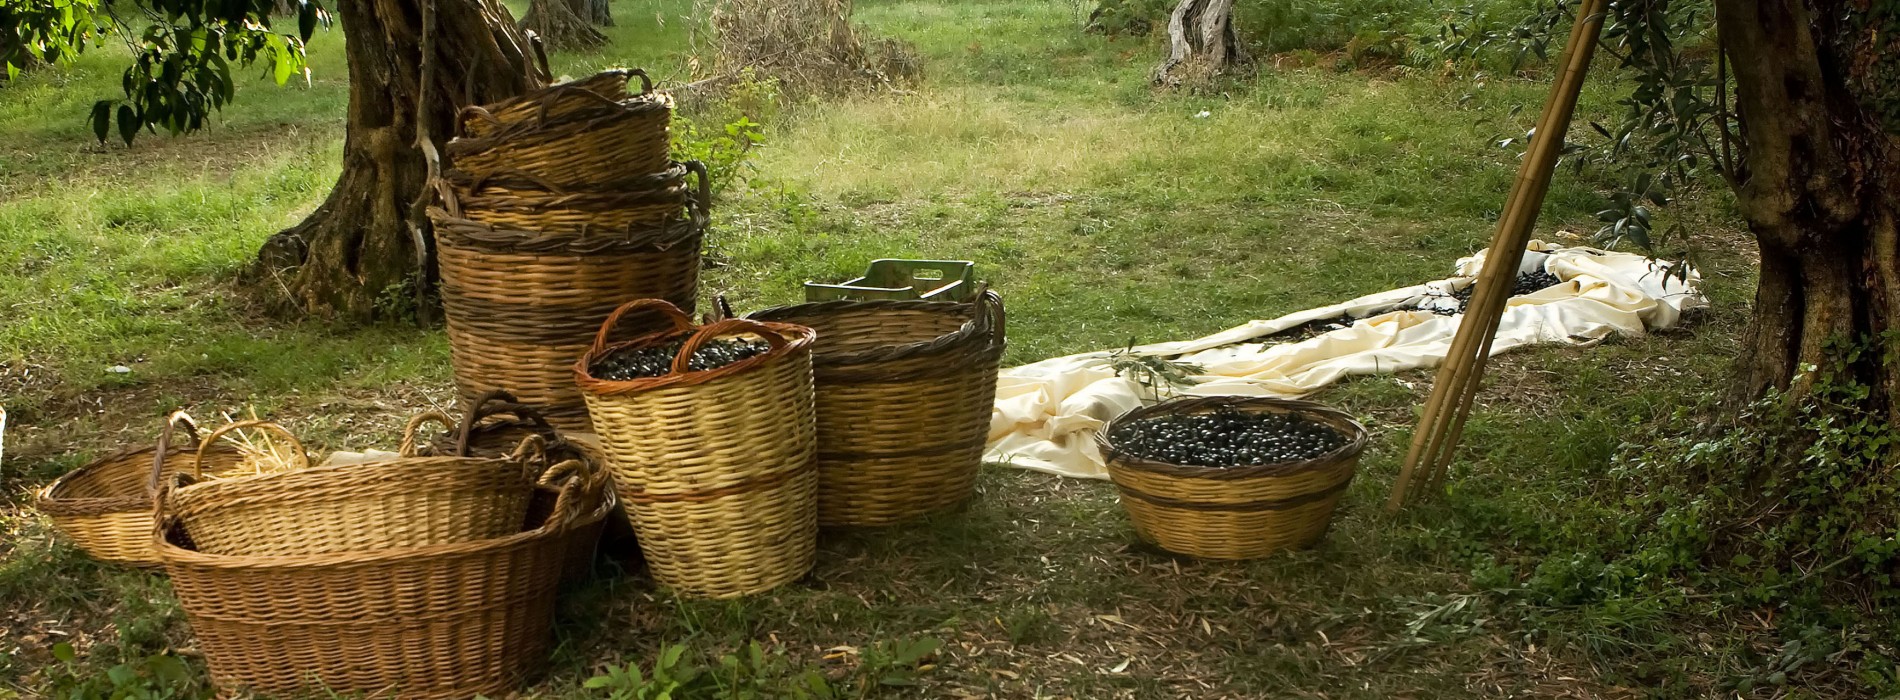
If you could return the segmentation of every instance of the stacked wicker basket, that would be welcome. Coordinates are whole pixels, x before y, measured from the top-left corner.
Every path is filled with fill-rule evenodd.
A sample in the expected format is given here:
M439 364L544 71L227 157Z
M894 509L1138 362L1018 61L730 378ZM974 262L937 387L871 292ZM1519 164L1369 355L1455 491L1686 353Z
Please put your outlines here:
M451 166L438 184L441 204L431 209L443 299L458 389L468 403L495 389L510 391L562 429L584 431L589 427L583 402L566 368L588 345L594 330L617 304L628 299L658 298L690 310L695 300L701 241L708 214L708 182L700 164L669 161L671 99L654 91L644 72L617 70L561 84L492 105L466 108L461 117L462 134L445 147ZM632 77L641 79L642 92L630 95L626 86ZM688 187L688 174L697 175L697 187Z

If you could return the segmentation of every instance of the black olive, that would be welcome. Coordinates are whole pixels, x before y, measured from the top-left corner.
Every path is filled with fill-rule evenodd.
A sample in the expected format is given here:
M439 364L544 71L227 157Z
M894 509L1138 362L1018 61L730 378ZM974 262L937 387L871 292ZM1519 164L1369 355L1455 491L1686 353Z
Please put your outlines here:
M1127 423L1109 435L1110 441L1118 451L1135 457L1176 464L1222 468L1291 462L1316 458L1342 447L1346 442L1345 436L1329 426L1294 414L1248 413L1229 408L1202 414L1157 416Z
M660 376L670 372L673 360L683 346L683 340L658 345L635 348L622 348L597 359L589 368L589 373L596 378L612 381L621 381ZM762 354L770 349L769 344L761 340L734 338L719 338L702 345L688 361L688 370L696 372L719 368Z

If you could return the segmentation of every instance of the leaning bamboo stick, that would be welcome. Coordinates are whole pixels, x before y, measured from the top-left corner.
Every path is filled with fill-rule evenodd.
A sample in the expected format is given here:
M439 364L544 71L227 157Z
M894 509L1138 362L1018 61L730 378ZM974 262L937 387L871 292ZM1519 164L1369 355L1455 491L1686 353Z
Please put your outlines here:
M1402 508L1408 496L1422 498L1441 485L1467 420L1503 313L1559 157L1601 29L1603 0L1583 0L1560 63L1565 68L1554 83L1527 154L1514 183L1453 343L1440 369L1398 479L1387 501L1388 512Z

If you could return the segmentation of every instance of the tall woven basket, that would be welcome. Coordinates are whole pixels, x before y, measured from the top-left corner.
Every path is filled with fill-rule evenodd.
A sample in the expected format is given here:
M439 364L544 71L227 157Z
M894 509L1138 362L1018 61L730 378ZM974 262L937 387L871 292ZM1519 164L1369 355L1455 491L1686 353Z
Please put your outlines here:
M623 184L631 177L664 169L669 158L672 99L667 94L654 92L647 76L642 71L612 70L578 81L559 84L497 104L465 108L461 115L464 135L449 142L444 151L458 170L480 177L506 171L521 172L561 187ZM625 88L631 76L642 80L642 93L628 96Z
M92 559L139 567L158 567L160 563L152 547L152 497L159 483L153 480L153 462L163 463L160 479L170 478L191 455L202 453L201 467L206 474L219 475L239 464L243 455L231 445L213 444L201 450L196 426L186 414L177 411L168 418L155 446L129 449L95 460L55 480L37 495L35 506ZM182 426L191 440L182 444L173 444L174 427Z
M974 303L885 300L815 302L755 312L750 319L807 325L819 333L813 352L817 414L820 525L872 526L894 524L953 507L971 495L990 426L999 363L1004 347L1004 309L999 296L987 291Z
M172 489L167 507L200 552L222 555L287 556L369 551L489 539L521 531L534 485L547 466L540 437L531 437L512 455L500 458L427 457L411 454L394 459L262 473L180 485ZM278 432L300 456L303 450L292 434L274 423L242 420L212 432L206 444L229 429L258 428ZM410 436L433 414L425 414L410 422ZM195 459L192 476L198 476Z
M1108 470L1139 536L1168 551L1209 559L1246 559L1313 544L1325 534L1337 504L1352 478L1368 437L1364 427L1342 411L1312 402L1256 397L1181 398L1132 411L1113 421L1098 437L1098 445L1108 460ZM1108 436L1124 424L1153 416L1208 413L1230 409L1248 413L1293 413L1326 425L1346 436L1348 443L1331 453L1306 461L1269 465L1222 468L1172 464L1133 457L1117 450Z
M639 300L616 309L573 370L614 473L617 488L655 579L685 595L712 598L735 597L767 590L802 577L813 564L816 535L815 432L811 356L814 330L797 325L730 319L695 329L686 314L660 300ZM590 375L592 361L622 348L651 346L684 340L669 374L630 381L606 381ZM734 335L761 338L772 344L769 351L717 369L687 372L687 361L704 342ZM611 344L609 334L624 315L643 311L664 313L674 328Z
M168 508L167 494L161 490L157 549L221 697L290 696L312 693L460 700L478 695L500 697L544 670L550 649L551 625L566 552L557 542L577 516L579 480L570 480L552 515L529 530L494 539L364 552L287 556L221 556L198 551Z
M464 217L451 193L442 207L431 208L447 328L457 388L467 404L491 391L504 389L543 412L547 421L566 431L589 431L585 406L567 366L584 351L603 318L626 298L660 298L690 311L696 298L702 236L708 219L709 193L703 167L695 163L687 166L701 178L690 215L649 227L502 228ZM658 323L657 315L640 322Z

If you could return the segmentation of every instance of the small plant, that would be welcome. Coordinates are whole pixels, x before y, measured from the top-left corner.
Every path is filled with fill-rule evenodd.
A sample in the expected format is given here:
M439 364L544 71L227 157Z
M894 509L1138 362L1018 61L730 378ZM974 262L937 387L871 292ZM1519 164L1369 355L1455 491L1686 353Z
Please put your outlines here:
M880 688L916 686L921 683L920 673L930 668L924 662L934 655L940 644L936 639L923 639L877 643L866 649L855 669L836 681L819 669L795 665L782 648L769 650L754 640L734 652L721 655L713 665L702 667L686 659L687 647L670 644L664 646L651 668L644 671L637 661L585 680L584 689L603 692L607 700L837 700L869 698Z
M674 160L696 160L706 164L712 192L716 195L734 181L745 179L752 167L751 158L754 149L765 144L764 126L759 120L768 120L776 115L779 97L777 85L773 80L756 78L749 69L723 94L723 100L713 106L713 112L733 115L717 128L708 127L684 115L675 115L672 124L674 135L672 148Z
M583 684L585 689L605 691L604 697L610 700L671 700L705 696L691 695L696 692L703 692L710 685L702 670L683 659L686 647L670 644L663 646L649 673L643 673L637 660L622 667L610 667L606 673L587 679Z
M181 658L168 654L155 654L110 667L102 673L81 665L76 651L69 643L54 644L51 651L57 664L49 671L45 697L55 700L176 700L204 697L192 669Z
M1171 361L1164 358L1135 352L1135 344L1132 338L1127 347L1111 353L1107 360L1109 368L1118 376L1131 379L1148 391L1153 400L1159 400L1176 394L1180 389L1192 386L1198 383L1195 377L1205 373L1205 367L1196 364Z

